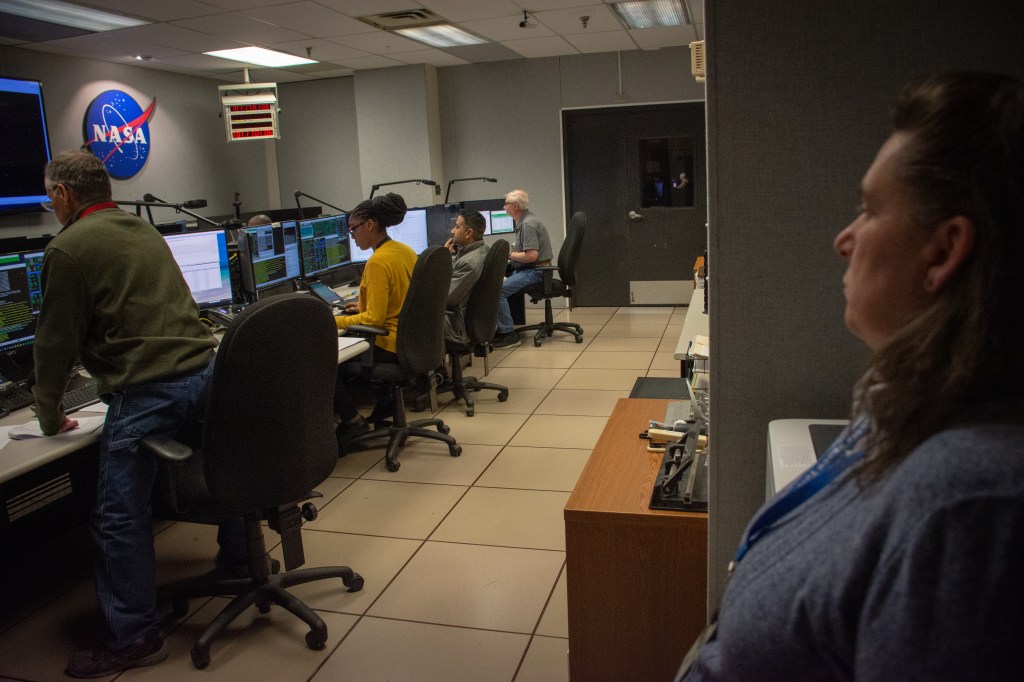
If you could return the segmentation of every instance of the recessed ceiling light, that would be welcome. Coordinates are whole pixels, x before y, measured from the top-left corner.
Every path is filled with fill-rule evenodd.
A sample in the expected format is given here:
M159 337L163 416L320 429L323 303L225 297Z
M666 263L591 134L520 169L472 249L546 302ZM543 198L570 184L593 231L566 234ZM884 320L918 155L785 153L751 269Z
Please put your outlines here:
M207 52L203 54L216 57L268 67L282 67L318 63L317 61L259 47L247 47Z
M430 46L442 48L479 44L487 42L487 40L448 24L435 24L427 26L395 29L394 32Z
M645 28L679 26L687 23L686 15L680 0L635 0L633 1L613 3L614 8L627 27L631 29L641 29Z
M75 5L57 0L1 0L0 11L10 14L49 23L92 31L99 32L145 25L152 22Z

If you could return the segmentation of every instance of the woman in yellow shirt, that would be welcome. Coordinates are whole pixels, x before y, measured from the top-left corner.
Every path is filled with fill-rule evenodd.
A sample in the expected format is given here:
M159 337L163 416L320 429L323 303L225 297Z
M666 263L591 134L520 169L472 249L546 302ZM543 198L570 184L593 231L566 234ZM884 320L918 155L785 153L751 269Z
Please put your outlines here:
M360 284L358 302L349 304L346 308L347 315L335 317L337 327L342 330L352 325L365 325L385 327L389 334L376 337L373 350L374 361L397 362L396 345L398 318L406 297L417 255L409 246L391 239L386 230L404 220L407 209L404 198L393 192L361 202L348 214L348 230L360 249L373 248L373 253L364 266ZM369 425L359 413L349 395L345 381L339 372L335 393L334 409L338 422L336 435L340 444L369 430ZM390 393L379 395L377 405L374 411L375 419L383 419L391 415Z

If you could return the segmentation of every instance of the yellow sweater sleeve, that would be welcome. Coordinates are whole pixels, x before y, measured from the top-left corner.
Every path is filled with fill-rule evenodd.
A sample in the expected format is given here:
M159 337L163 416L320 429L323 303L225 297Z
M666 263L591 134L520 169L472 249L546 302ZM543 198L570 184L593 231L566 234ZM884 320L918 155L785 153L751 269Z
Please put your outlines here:
M384 327L388 330L388 336L376 337L376 345L392 352L397 352L397 332L398 318L404 303L417 255L406 245L393 241L388 241L377 249L367 262L361 279L359 291L359 314L335 317L337 328L343 330L352 325L364 325Z

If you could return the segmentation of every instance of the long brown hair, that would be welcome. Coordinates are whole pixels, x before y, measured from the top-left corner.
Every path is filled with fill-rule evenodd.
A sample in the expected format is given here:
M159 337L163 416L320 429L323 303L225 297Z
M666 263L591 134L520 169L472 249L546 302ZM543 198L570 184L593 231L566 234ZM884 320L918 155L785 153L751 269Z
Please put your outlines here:
M893 130L909 133L909 142L902 154L900 178L914 199L914 221L926 229L954 216L966 216L975 226L974 249L935 302L874 355L871 366L854 389L854 413L867 413L872 420L869 453L859 471L863 481L877 480L927 438L958 418L966 407L1024 397L1024 84L1007 76L985 73L957 73L935 76L906 87L896 101L892 118Z

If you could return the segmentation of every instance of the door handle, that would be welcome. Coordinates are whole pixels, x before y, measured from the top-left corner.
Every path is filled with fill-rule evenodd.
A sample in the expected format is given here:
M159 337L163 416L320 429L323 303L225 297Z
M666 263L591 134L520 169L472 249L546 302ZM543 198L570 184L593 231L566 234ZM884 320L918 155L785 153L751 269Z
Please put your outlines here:
M639 221L643 219L643 216L632 210L628 211L628 218L633 221Z

